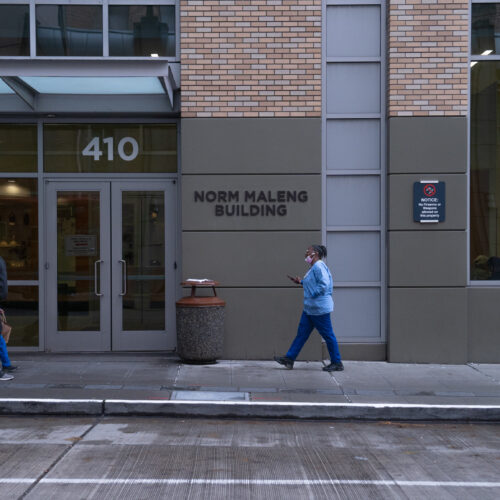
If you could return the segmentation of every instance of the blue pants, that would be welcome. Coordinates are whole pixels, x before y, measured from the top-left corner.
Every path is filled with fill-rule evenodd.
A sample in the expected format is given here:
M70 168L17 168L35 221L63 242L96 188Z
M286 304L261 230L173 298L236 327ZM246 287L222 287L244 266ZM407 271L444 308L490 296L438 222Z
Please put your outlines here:
M309 315L303 312L300 320L296 337L286 355L290 359L294 361L315 327L326 342L330 357L333 363L339 363L341 359L337 341L333 331L330 315L330 313L319 315Z
M0 335L0 358L2 365L2 367L7 367L11 365L7 350L7 346L3 337L3 336Z

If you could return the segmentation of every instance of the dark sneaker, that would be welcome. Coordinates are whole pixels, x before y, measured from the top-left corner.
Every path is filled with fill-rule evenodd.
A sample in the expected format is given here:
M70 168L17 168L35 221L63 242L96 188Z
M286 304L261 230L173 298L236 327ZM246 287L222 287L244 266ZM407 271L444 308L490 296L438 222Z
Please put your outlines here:
M289 358L285 356L285 357L274 356L274 360L280 364L284 366L288 369L293 369L294 361Z
M322 370L327 372L338 371L343 371L344 369L342 362L337 362L339 363L332 363L329 365L322 368Z
M6 373L3 372L5 371L0 371L0 381L5 381L12 380L14 378L13 376Z
M3 369L5 372L9 373L17 370L18 368L18 366L16 365L11 365L9 366L4 366Z

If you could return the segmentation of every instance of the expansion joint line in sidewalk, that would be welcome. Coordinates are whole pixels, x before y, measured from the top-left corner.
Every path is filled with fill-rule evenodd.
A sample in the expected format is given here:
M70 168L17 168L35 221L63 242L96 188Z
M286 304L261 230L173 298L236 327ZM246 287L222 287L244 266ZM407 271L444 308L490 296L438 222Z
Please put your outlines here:
M76 444L80 441L89 433L100 423L104 416L105 415L100 415L102 416L97 416L92 424L79 437L74 439L68 447L64 449L62 453L51 463L49 467L40 474L27 489L18 499L24 499L36 486L42 482L46 481L46 477L56 466L72 449Z
M344 389L340 383L337 379L334 374L334 372L329 372L330 375L337 385L340 390L341 390L342 394L348 403L352 403L353 402L346 392L345 393ZM327 362L326 364L324 359L323 361L322 361L325 366L327 366Z
M498 384L500 381L491 375L487 374L482 371L472 363L467 363L467 367L468 366L479 373L480 374L485 377L488 378Z

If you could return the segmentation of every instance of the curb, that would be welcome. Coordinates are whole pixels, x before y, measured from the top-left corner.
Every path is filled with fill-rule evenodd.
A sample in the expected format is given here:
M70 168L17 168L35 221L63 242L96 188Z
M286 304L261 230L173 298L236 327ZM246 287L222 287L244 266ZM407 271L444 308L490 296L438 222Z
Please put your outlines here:
M104 400L93 400L45 399L17 399L0 399L0 415L102 415L104 411Z
M0 415L70 415L103 416L156 416L212 418L257 418L276 419L339 420L371 421L386 420L413 421L465 421L500 422L500 405L442 405L392 404L316 403L230 401L166 401L136 400L97 400L39 399L0 399Z

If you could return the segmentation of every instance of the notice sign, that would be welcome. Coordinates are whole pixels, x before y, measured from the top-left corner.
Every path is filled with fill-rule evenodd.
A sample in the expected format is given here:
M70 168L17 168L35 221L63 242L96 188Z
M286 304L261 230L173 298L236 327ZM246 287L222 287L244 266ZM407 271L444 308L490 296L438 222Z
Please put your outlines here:
M71 235L69 236L65 236L65 256L94 256L97 254L96 245L96 235Z
M414 221L422 223L437 223L445 220L445 183L435 180L431 181L422 181L414 183Z

